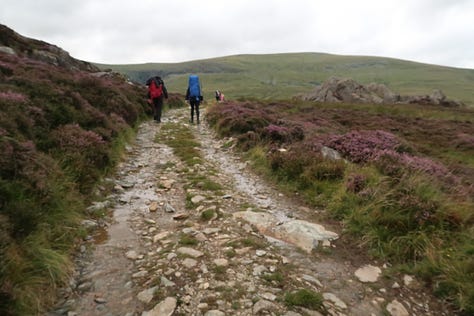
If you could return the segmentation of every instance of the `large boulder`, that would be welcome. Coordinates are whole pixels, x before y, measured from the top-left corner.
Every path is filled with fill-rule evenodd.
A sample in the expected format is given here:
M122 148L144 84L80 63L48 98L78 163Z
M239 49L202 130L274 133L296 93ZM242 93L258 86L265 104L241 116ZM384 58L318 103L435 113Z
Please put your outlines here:
M333 103L337 102L352 103L383 103L384 98L370 91L366 86L362 85L351 79L331 77L325 82L321 86L317 86L313 92L305 96L304 99L320 102L328 102Z
M418 95L402 96L391 91L386 85L378 83L371 83L367 85L363 85L351 79L343 78L331 77L321 85L315 87L313 91L307 94L301 96L302 99L310 101L333 103L360 103L383 104L420 104L437 105L453 107L464 105L460 102L448 99L441 90L436 89L429 95Z

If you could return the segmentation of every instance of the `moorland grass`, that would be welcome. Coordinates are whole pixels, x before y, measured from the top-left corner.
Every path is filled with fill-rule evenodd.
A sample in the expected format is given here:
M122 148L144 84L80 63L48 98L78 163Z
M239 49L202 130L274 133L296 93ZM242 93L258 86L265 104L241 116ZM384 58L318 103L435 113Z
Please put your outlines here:
M474 138L467 136L474 134L474 110L417 105L409 106L396 106L301 103L258 103L251 105L247 102L217 105L209 109L208 120L217 131L238 139L236 147L243 150L255 169L290 194L297 193L310 205L327 208L329 217L340 221L346 236L351 236L373 256L393 263L392 273L414 273L424 280L435 294L453 303L458 312L467 315L474 312L474 212L473 192L474 168L472 161ZM250 138L239 132L239 117L234 113L258 114L258 106L272 125L289 121L304 127L304 140L295 139L286 143L264 137L264 128L251 130L254 135ZM319 151L325 143L341 147L345 162L322 159ZM225 130L218 128L225 121ZM232 122L237 124L237 129L233 129ZM379 150L383 154L374 154Z
M312 310L322 310L323 306L323 298L322 294L306 289L302 289L286 294L284 298L285 305L289 307L293 307L295 306L308 308Z

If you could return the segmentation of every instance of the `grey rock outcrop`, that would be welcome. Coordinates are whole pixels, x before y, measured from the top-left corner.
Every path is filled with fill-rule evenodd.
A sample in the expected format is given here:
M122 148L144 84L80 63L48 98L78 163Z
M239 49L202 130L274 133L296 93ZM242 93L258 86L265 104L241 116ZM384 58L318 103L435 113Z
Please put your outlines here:
M313 91L301 97L303 100L319 102L338 103L361 103L384 104L423 104L447 106L451 107L462 106L463 104L457 101L448 99L441 90L435 89L430 95L417 95L403 96L395 93L389 89L386 85L378 83L371 83L367 85L360 84L352 79L344 78L331 77L321 85L317 86Z

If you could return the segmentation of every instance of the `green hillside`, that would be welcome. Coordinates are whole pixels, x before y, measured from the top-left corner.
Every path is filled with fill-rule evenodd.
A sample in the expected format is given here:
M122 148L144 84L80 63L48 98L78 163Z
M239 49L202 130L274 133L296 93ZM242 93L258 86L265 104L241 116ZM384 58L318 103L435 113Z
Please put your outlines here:
M218 89L224 92L226 97L234 99L244 97L270 99L276 98L285 99L290 98L296 94L311 91L314 87L332 76L348 77L364 84L372 82L383 83L395 92L402 94L429 94L434 89L440 89L450 98L474 105L474 94L472 90L474 83L474 70L439 66L381 57L347 56L316 53L290 53L286 54L252 55L239 55L177 63L155 63L124 65L97 65L101 68L109 68L127 75L134 81L143 82L151 75L160 74L165 80L170 91L185 93L187 77L191 72L200 75L205 93L205 97L210 98L214 90Z

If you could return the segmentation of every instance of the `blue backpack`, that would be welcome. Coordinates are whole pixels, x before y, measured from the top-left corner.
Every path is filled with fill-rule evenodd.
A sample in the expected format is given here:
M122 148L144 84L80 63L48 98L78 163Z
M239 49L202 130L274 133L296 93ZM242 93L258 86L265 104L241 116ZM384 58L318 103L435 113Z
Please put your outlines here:
M198 76L196 75L190 75L189 78L189 97L192 98L196 98L198 101L201 97L201 90Z

